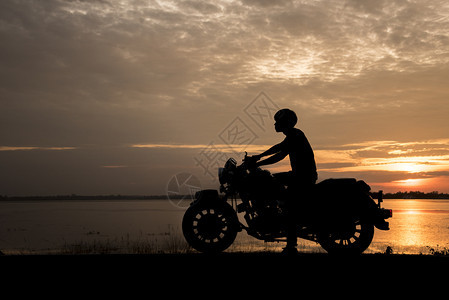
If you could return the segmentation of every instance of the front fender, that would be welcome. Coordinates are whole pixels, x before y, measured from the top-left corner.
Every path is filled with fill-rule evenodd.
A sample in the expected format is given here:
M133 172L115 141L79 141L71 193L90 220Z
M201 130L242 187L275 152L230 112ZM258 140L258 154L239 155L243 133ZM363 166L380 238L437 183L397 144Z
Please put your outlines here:
M227 202L225 197L220 197L217 190L207 189L208 190L203 190L196 192L195 196L196 200L192 202L190 208L187 210L208 209L217 209L228 216L230 219L230 225L237 231L241 231L241 227L238 218L237 213L231 205Z
M195 204L196 205L213 206L217 205L221 205L226 202L223 198L220 198L217 190L209 189L205 189L207 190L202 190L195 193L195 201L191 203L191 205Z

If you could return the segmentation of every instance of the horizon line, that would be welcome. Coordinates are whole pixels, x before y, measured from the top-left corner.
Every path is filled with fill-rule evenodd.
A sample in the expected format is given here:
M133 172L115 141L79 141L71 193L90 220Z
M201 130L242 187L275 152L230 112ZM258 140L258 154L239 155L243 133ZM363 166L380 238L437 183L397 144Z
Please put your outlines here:
M189 194L170 195L164 194L106 194L93 194L89 195L85 194L84 195L76 194L55 194L51 195L38 195L16 196L18 195L13 196L9 195L0 195L0 199L5 198L39 198L50 197L54 198L61 197L74 197L72 198L79 197L116 197L163 197L167 198L175 196L173 197L192 196ZM438 191L426 192L410 190L411 191L407 191L385 192L383 194L384 196L388 194L392 195L397 194L415 193L419 194L430 195L449 195L449 193L440 192ZM369 192L372 193L378 193L376 192Z

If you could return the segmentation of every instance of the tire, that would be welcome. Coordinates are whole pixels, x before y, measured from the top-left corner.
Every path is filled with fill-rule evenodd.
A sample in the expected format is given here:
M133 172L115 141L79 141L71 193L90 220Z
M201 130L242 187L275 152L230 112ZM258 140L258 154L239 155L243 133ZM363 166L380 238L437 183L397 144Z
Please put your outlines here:
M239 225L237 216L234 210L229 204L224 202L217 205L211 206L203 205L199 203L191 206L185 212L182 223L183 235L190 246L200 252L207 253L218 253L227 249L234 241L237 235Z
M374 224L366 223L359 219L356 219L346 230L324 234L320 234L318 241L322 247L330 254L345 255L358 255L364 252L368 248L372 241L374 236Z

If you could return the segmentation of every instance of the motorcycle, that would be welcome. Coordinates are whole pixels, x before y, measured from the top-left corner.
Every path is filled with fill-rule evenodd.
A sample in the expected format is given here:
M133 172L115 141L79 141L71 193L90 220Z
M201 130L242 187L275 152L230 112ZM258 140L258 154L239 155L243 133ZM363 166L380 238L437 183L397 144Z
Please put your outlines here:
M286 242L287 232L286 203L288 199L287 188L274 174L255 166L245 152L243 163L239 166L234 158L228 159L223 168L219 168L220 195L217 190L208 189L199 191L183 216L182 225L183 235L190 246L200 252L207 253L219 253L231 246L239 232L244 231L254 238L268 242ZM299 212L296 216L297 237L316 242L330 254L362 254L373 241L374 229L389 230L389 223L384 220L392 217L392 210L381 208L382 192L370 193L371 188L364 181L351 178L327 179L315 184L307 199L301 198ZM243 214L246 225L239 220L238 214ZM377 196L377 204L372 198Z

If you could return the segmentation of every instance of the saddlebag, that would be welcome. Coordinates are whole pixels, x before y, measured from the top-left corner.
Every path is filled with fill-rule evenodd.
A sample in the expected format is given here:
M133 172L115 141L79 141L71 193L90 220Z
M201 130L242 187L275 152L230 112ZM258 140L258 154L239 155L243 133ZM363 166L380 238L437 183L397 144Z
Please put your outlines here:
M319 198L320 206L323 205L333 212L342 213L348 213L352 214L357 213L361 213L371 208L375 208L376 204L372 198L370 197L368 193L370 189L369 185L360 180L358 181L354 178L342 178L340 179L327 179L321 182L316 185L316 192Z

